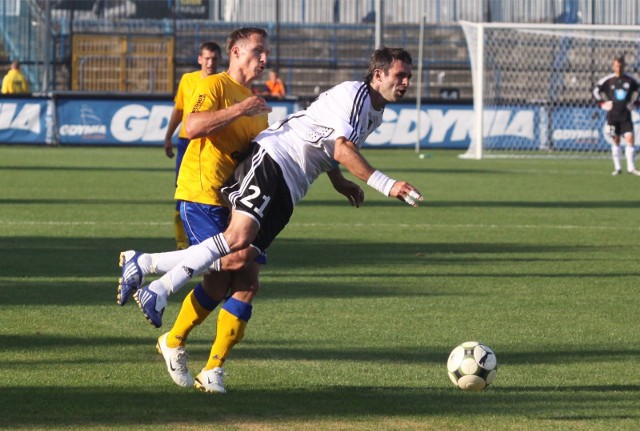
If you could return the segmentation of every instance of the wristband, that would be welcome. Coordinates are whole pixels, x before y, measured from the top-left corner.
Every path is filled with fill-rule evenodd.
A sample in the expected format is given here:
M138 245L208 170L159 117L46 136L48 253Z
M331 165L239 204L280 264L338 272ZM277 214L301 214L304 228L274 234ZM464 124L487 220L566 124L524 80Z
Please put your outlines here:
M367 184L381 193L386 196L388 196L396 180L390 178L385 175L380 171L376 170L369 178L367 181Z

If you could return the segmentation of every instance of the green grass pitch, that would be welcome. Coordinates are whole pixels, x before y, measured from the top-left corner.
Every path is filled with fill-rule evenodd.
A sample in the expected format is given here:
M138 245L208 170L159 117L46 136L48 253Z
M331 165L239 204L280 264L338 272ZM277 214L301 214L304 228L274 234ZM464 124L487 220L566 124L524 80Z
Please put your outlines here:
M457 151L434 151L422 160L410 150L365 150L371 163L392 177L409 181L422 191L426 202L416 210L365 187L366 204L355 210L321 178L298 207L291 222L271 248L245 340L235 348L226 364L228 395L216 396L174 386L153 346L161 331L151 327L133 303L121 308L115 303L119 251L132 248L147 251L172 250L173 165L160 148L45 148L0 146L0 429L303 430L637 430L640 426L640 299L640 179L626 175L612 178L610 160L460 160ZM446 375L446 360L452 347L466 340L480 340L494 349L500 366L494 384L481 393L465 393L453 386ZM205 363L214 332L216 314L192 332L188 345L191 372L196 375ZM172 297L163 321L170 328L187 288Z

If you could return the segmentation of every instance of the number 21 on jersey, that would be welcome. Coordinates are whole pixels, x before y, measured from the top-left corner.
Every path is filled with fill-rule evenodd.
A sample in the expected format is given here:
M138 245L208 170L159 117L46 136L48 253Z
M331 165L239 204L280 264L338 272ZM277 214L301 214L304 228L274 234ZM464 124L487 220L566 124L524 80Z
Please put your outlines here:
M261 219L264 215L264 210L268 205L271 199L271 196L262 195L260 188L254 185L250 185L249 188L250 192L251 193L241 199L242 204L246 206L247 209L252 209ZM261 203L259 201L260 206L256 207L253 202L257 198L262 197Z

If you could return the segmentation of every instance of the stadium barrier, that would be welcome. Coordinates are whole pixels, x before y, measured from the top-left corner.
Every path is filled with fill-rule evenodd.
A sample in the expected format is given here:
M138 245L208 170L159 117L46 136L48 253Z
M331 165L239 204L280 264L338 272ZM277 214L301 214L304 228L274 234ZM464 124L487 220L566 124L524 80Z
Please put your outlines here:
M170 97L134 96L125 97L68 93L45 97L0 97L0 144L64 145L161 146L173 107L173 101ZM369 138L365 146L369 148L414 148L419 141L419 149L466 149L470 146L474 119L472 102L444 103L423 103L417 113L415 101L388 105L385 109L383 123ZM485 130L485 137L496 142L518 139L521 150L541 150L539 132L544 125L540 119L545 117L540 106L513 106L492 110L488 109L485 114L491 121L491 126ZM599 108L594 108L566 107L563 114L575 119L562 130L556 130L556 150L561 150L563 140L581 138L581 142L592 151L607 151L611 141L606 133L604 116L591 115ZM301 108L304 100L271 100L273 111L269 117L270 124ZM633 115L636 134L640 136L640 115Z

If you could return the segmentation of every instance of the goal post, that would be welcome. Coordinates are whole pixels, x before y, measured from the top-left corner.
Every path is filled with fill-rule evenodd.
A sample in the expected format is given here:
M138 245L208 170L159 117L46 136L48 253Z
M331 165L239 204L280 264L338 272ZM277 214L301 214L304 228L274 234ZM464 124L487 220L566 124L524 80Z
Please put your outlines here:
M470 130L470 145L466 153L459 157L477 159L485 157L531 157L548 156L565 157L606 156L610 148L611 139L605 132L606 112L600 109L593 98L593 90L600 79L612 72L613 57L624 56L626 65L625 72L635 77L640 68L640 26L575 25L504 23L478 23L459 21L466 39L472 71L474 123ZM640 115L634 111L632 115L637 143L640 138Z

